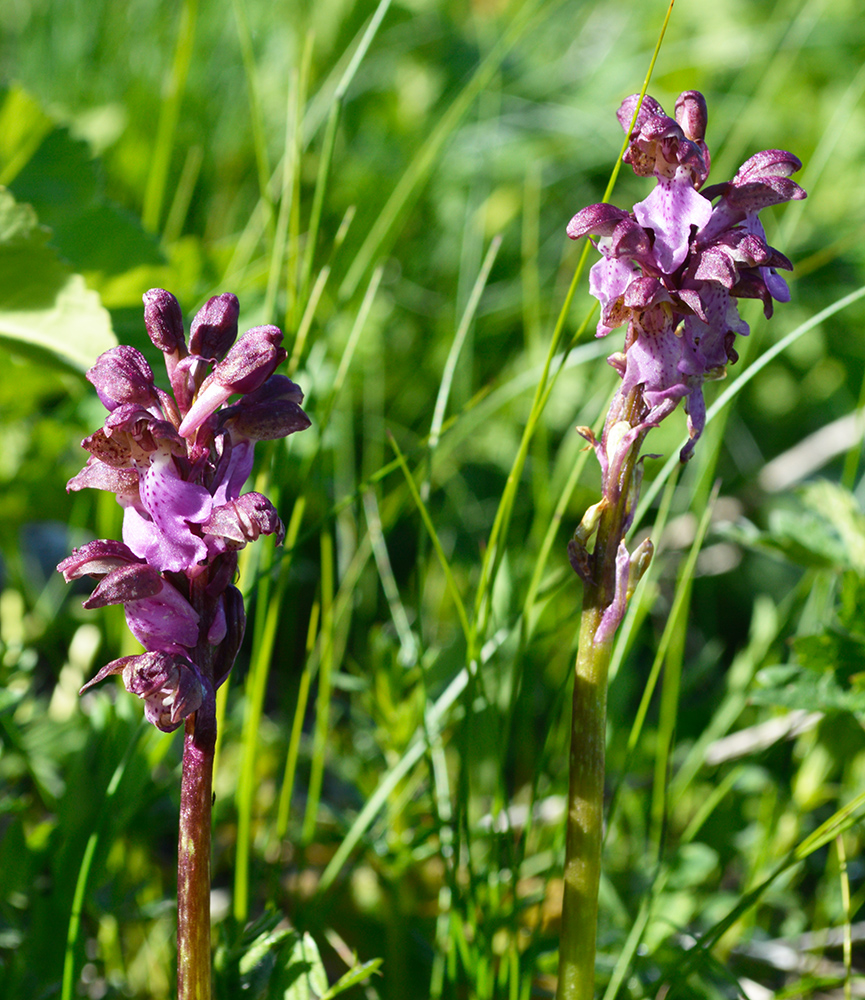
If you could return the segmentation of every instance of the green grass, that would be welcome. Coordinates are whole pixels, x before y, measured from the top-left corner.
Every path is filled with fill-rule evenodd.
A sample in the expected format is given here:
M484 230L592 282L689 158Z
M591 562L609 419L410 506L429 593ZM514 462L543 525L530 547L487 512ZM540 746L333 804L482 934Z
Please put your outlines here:
M643 84L667 4L558 0L296 4L100 2L86 6L50 0L3 6L0 25L6 91L0 107L0 178L52 229L48 251L57 275L79 274L108 310L116 337L153 355L141 322L140 293L155 285L173 290L189 317L211 293L235 291L244 328L271 320L285 326L290 372L304 390L313 428L263 451L253 487L271 493L289 529L283 550L264 540L243 555L241 579L251 621L241 657L221 699L213 861L219 995L294 996L317 987L313 941L331 985L357 960L383 962L352 994L371 998L548 997L554 988L567 780L568 705L581 591L565 548L585 509L597 499L599 475L574 426L601 422L617 378L604 359L621 341L597 344L581 253L563 235L572 213L602 197L622 145L614 110ZM648 91L669 109L683 88L707 94L714 181L759 149L780 147L800 155L808 199L768 215L769 240L793 259L792 300L768 323L746 306L752 333L726 383L710 392L712 418L690 467L677 471L683 413L652 434L636 535L651 529L658 551L616 640L609 693L608 814L600 904L598 991L606 999L844 995L843 927L861 920L865 741L856 651L862 628L862 530L841 493L800 494L799 483L820 476L848 487L862 509L861 433L795 449L861 406L865 368L862 22L857 4L835 0L676 2ZM0 995L14 1000L53 996L165 998L173 994L173 899L180 740L139 729L140 705L109 685L79 700L76 691L107 660L136 650L116 609L87 613L52 568L74 543L119 534L119 509L110 496L63 492L83 461L78 442L101 422L99 403L58 333L46 352L4 337L0 370L0 554ZM765 942L838 928L842 933L799 970L778 969ZM763 727L802 706L827 712L805 730L762 743ZM96 337L96 300L79 299L67 337ZM609 200L626 207L648 189L623 171ZM763 470L785 455L788 485L777 491ZM836 658L816 659L804 638L817 633ZM863 972L855 934L848 963Z

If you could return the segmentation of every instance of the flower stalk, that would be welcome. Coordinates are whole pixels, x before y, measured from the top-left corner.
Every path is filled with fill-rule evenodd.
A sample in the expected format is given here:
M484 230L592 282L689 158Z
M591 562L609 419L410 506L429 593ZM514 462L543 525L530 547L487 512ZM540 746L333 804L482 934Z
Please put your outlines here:
M178 959L177 980L179 1000L211 1000L210 878L212 781L216 731L214 699L208 699L185 724L178 846Z
M673 120L653 98L628 97L618 111L619 122L630 135L624 159L638 175L655 177L655 190L629 212L608 204L591 205L577 213L567 227L569 237L590 236L603 257L591 269L590 290L602 305L597 337L626 324L625 349L607 358L621 378L599 441L588 427L577 428L594 450L602 470L601 500L587 511L568 546L569 561L583 583L583 602L574 683L563 904L557 997L561 1000L591 1000L593 996L603 821L607 676L614 637L630 597L652 558L653 547L647 538L631 553L625 544L640 492L643 440L684 401L690 438L679 458L688 462L706 423L703 382L725 377L727 364L736 362L735 337L750 332L737 310L737 298L760 298L767 318L772 315L773 301L789 301L788 288L776 269L791 269L789 259L768 244L758 214L764 207L806 197L789 175L802 167L796 156L776 149L751 156L730 182L705 187L711 160L705 140L707 112L703 95L689 90L678 97Z
M178 902L178 961L177 976L178 1000L211 1000L211 931L210 920L212 797L213 769L217 733L211 648L205 643L203 648L197 648L197 661L201 669L207 694L198 710L185 721L179 821L177 898ZM208 602L205 590L199 583L193 590L192 603L204 611Z

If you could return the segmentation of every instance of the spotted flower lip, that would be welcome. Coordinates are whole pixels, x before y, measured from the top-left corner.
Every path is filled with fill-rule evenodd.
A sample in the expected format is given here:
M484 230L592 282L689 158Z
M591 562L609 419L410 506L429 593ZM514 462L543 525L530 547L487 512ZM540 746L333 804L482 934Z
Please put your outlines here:
M310 426L299 386L274 370L286 358L281 331L273 326L255 327L238 340L239 302L230 292L210 298L194 317L187 344L179 302L165 289L153 289L144 294L144 321L149 337L163 355L173 397L157 386L145 356L130 346L117 347L99 357L88 375L108 412L103 425L81 443L89 455L86 466L66 486L71 491L92 487L113 492L124 510L122 541L96 540L83 545L57 566L67 582L89 575L99 581L83 607L91 609L123 604L128 627L146 652L107 664L85 688L112 674L121 673L126 688L144 700L147 719L169 732L202 705L229 673L246 626L242 598L232 582L237 569L237 550L267 533L281 543L285 529L273 504L260 492L240 492L252 468L256 441L282 438Z
M764 150L747 159L731 181L704 187L712 160L705 139L708 118L705 99L698 91L683 91L676 103L675 118L670 118L652 97L628 96L616 114L629 139L624 159L639 176L654 176L656 187L630 211L603 203L585 207L572 218L567 230L569 237L591 236L603 258L590 269L590 291L602 305L596 335L605 336L618 326L628 325L625 349L608 359L622 377L621 394L641 387L647 409L640 430L655 427L684 399L688 417L689 443L680 451L683 462L689 458L705 424L704 381L723 377L726 365L736 360L735 337L749 334L737 311L737 298L760 298L767 318L772 315L773 301L789 301L789 289L777 271L793 268L787 256L769 245L757 214L765 207L806 197L804 190L789 177L802 167L798 158L780 149Z

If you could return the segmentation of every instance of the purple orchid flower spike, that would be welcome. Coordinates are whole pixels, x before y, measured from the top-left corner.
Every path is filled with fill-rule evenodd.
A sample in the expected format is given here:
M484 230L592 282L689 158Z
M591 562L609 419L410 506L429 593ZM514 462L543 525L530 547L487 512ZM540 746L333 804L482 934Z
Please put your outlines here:
M90 455L86 467L68 483L67 489L97 488L114 492L124 510L123 541L91 541L57 566L67 582L88 574L99 581L85 608L123 604L130 629L146 652L104 667L85 688L111 674L122 673L126 688L144 699L148 719L168 732L197 710L227 675L243 634L244 617L239 592L231 584L237 565L236 550L266 533L283 540L284 527L272 503L260 493L240 494L252 467L255 441L288 436L311 425L301 406L304 394L291 380L273 371L286 355L281 346L282 332L273 326L255 328L237 340L239 305L235 295L223 294L210 299L194 318L187 345L180 306L171 293L155 288L144 295L144 324L153 343L163 353L173 396L157 387L150 365L136 349L122 345L103 354L87 374L108 411L104 426L82 442Z
M609 359L622 376L622 395L640 387L646 406L639 430L656 426L683 398L689 415L690 440L681 453L683 462L689 458L704 426L703 382L724 376L726 365L735 361L734 337L750 332L739 316L735 300L740 297L761 298L768 317L774 301L788 301L789 291L776 269L791 270L791 262L768 244L758 214L763 207L805 197L805 192L789 176L802 167L794 155L773 149L752 156L729 182L704 188L711 160L705 140L707 117L705 100L697 91L687 91L678 97L674 120L651 96L643 98L624 158L639 176L655 176L656 188L630 212L605 204L589 206L576 214L566 230L572 239L590 234L603 257L591 270L590 289L602 306L596 335L604 336L618 326L628 324L624 355ZM617 115L624 129L629 129L640 95L631 95L621 106Z
M212 297L195 316L187 342L180 305L171 293L155 288L144 295L144 321L150 339L163 356L171 394L158 387L144 355L128 345L103 353L87 374L108 412L104 425L81 443L89 454L86 467L68 482L67 491L94 488L113 492L124 511L122 541L94 540L75 551L57 567L67 582L89 575L99 581L84 608L123 604L128 627L144 651L106 664L82 689L82 693L108 676L119 674L126 689L143 701L145 719L166 733L185 725L178 851L178 998L188 1000L210 997L210 833L216 729L215 691L229 675L245 631L243 596L234 585L239 549L267 533L281 544L285 531L274 505L259 492L241 492L252 469L256 441L281 438L310 427L300 388L275 370L286 357L280 330L273 326L255 327L238 340L239 302L231 293Z
M655 178L653 191L629 211L605 203L588 206L572 217L566 232L573 240L588 235L602 256L591 269L589 287L601 305L596 336L605 337L618 327L627 326L623 348L607 358L621 379L599 439L589 427L576 428L596 454L601 470L602 496L586 512L568 545L569 561L582 582L582 604L573 691L567 821L557 996L573 1000L594 997L597 912L603 820L607 680L615 635L634 590L652 559L652 541L644 538L631 553L625 543L635 515L643 469L642 445L647 434L684 403L690 440L680 451L681 462L689 460L707 422L703 383L724 377L727 365L737 361L736 338L750 331L737 312L738 298L760 298L767 318L775 301L788 301L790 292L777 270L790 270L790 260L768 244L758 213L765 207L805 197L805 193L790 177L802 164L791 154L773 149L754 155L728 183L706 187L712 158L706 143L707 113L705 98L694 90L680 94L671 118L652 97L628 96L617 116L628 137L623 159L638 176Z
M627 326L624 349L608 358L622 379L600 442L589 437L602 465L604 499L609 504L624 502L618 481L630 450L684 401L689 437L679 456L683 462L689 460L705 426L704 382L725 377L727 365L736 362L735 338L750 333L737 308L737 298L760 298L768 318L776 301L789 301L789 290L777 270L791 270L790 260L768 244L758 213L768 206L805 198L805 192L789 176L802 167L795 155L772 149L752 155L729 182L705 187L712 159L705 141L707 114L705 98L695 90L680 94L672 119L652 97L629 96L616 114L630 138L623 158L639 176L656 178L653 191L629 211L607 204L590 205L577 213L566 228L569 238L590 237L602 256L590 271L590 291L602 305L596 335L602 338L619 326ZM569 550L571 561L583 579L596 580L585 540L578 532ZM619 599L605 619L604 632L611 635L625 606ZM617 576L624 578L623 560Z

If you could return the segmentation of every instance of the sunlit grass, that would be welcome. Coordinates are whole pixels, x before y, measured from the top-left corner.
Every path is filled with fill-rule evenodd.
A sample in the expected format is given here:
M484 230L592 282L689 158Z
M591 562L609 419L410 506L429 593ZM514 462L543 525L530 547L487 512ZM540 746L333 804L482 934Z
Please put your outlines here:
M277 927L280 918L316 942L331 984L357 959L385 961L355 993L384 998L549 996L554 988L567 764L568 696L580 596L565 553L568 538L597 491L597 475L573 428L601 420L616 380L603 358L620 345L593 343L591 303L563 227L578 208L601 199L622 141L614 113L623 97L640 89L667 4L562 2L273 6L238 3L124 6L105 0L83 16L58 2L3 10L8 73L33 99L32 116L0 140L3 176L63 238L63 255L110 304L116 335L145 350L139 295L154 284L172 289L189 315L215 291L236 291L247 323L278 321L314 428L267 453L260 469L289 529L284 549L251 549L240 579L251 610L246 646L223 696L214 831L214 918L225 949L217 980L227 992L253 939L288 967L304 944ZM748 350L713 397L705 438L691 467L675 471L684 420L647 441L646 482L634 532L652 529L659 556L636 596L614 651L609 718L608 807L597 977L603 997L736 997L736 978L806 997L811 973L842 987L843 946L827 948L823 970L781 971L759 943L856 923L863 899L861 814L865 741L854 713L835 713L765 747L758 727L789 712L753 698L761 669L788 663L790 637L813 632L858 590L838 588L839 569L767 557L722 526L739 517L764 530L796 505L759 489L764 463L861 405L863 258L861 17L854 5L783 1L772 6L678 0L649 91L667 105L680 89L699 88L709 97L713 178L770 144L799 154L810 199L777 212L770 238L794 260L793 301L766 326L754 311ZM121 782L110 785L137 730L138 706L113 691L73 694L104 661L127 652L121 617L83 612L52 572L73 543L118 535L114 498L63 492L82 462L78 441L99 422L81 378L5 346L0 372L3 591L0 597L0 996L171 996L173 989L172 919L179 746L150 734L133 749ZM45 114L99 151L105 190L94 192L81 173L30 165ZM826 390L765 406L754 387L773 373ZM862 497L858 443L820 470ZM100 230L62 215L64 200L92 206ZM626 205L640 181L622 177L608 199ZM92 270L94 239L114 263ZM107 225L122 215L136 238ZM741 752L718 742L740 732Z

